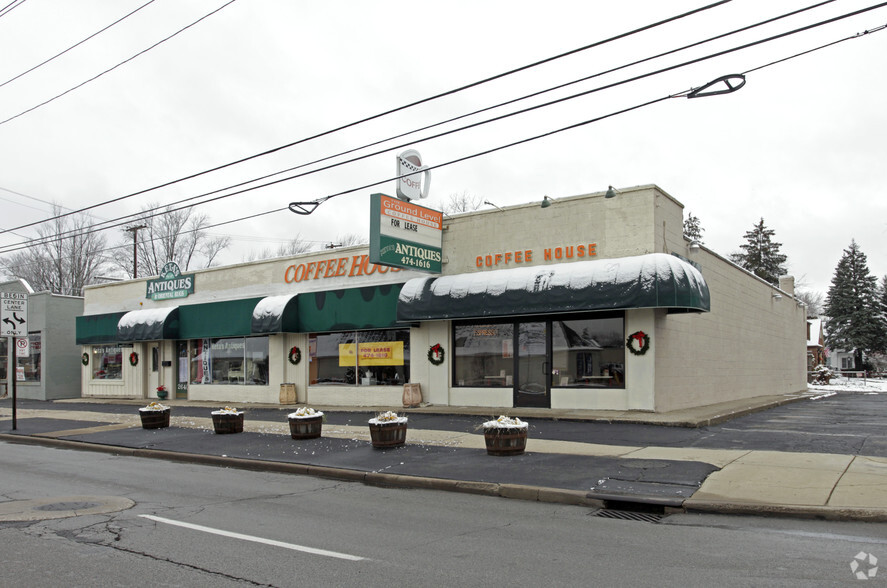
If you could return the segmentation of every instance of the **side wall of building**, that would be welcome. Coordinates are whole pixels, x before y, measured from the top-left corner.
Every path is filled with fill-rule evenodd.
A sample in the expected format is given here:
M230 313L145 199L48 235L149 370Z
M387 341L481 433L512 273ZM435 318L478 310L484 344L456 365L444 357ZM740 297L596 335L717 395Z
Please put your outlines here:
M79 384L79 377L81 369L80 357L81 353L80 348L76 343L74 317L82 313L83 299L78 297L58 296L44 293L46 297L45 322L42 340L43 361L42 365L44 385L44 400L51 400L65 398L76 398L81 396L81 388Z
M806 389L805 359L806 351L806 311L787 292L783 292L702 247L699 252L690 255L691 260L699 264L711 293L711 312L698 314L669 314L657 310L656 325L656 410L662 412L766 395L791 394Z

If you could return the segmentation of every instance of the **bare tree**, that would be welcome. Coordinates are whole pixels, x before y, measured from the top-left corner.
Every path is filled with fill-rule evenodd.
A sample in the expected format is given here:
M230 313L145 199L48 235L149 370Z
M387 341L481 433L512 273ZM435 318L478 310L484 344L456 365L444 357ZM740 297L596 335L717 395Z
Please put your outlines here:
M479 196L473 195L464 190L462 194L450 193L449 200L445 203L441 204L442 211L449 214L468 212L478 210L483 203L483 199Z
M819 318L822 314L824 301L824 297L822 293L809 290L796 290L795 295L798 299L806 305L806 310L807 318Z
M132 226L139 227L136 237L137 244L138 276L148 276L159 275L161 268L169 261L175 261L183 271L193 267L208 267L212 266L218 254L229 246L231 237L212 237L205 230L210 223L208 215L194 212L193 207L173 211L171 206L160 212L150 212L157 204L149 204L144 207L144 212L133 221ZM121 247L122 253L115 258L115 262L127 275L132 276L133 267L132 248ZM127 234L122 244L132 240L131 235Z
M341 234L336 237L332 244L336 247L345 247L369 243L369 239L365 236L354 233L347 233L345 234Z
M94 221L89 215L83 213L54 219L49 224L38 229L39 240L27 249L6 256L3 261L12 276L24 279L37 291L48 291L59 294L81 296L84 286L97 282L97 278L109 268L109 259L106 250L106 238L98 232L87 232ZM52 216L57 217L62 214L61 206L53 205Z
M248 262L277 257L285 257L305 253L311 251L313 247L311 243L302 239L301 234L297 234L296 236L287 242L279 245L275 252L268 246L257 252L253 251L243 257L243 262Z

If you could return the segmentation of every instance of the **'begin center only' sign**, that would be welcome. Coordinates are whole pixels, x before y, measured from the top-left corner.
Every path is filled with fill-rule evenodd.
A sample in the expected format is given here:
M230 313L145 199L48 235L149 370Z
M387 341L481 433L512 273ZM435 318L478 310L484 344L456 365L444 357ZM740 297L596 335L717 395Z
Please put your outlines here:
M21 292L0 292L0 335L7 337L26 337L28 333L28 327L27 323L28 313L28 294Z

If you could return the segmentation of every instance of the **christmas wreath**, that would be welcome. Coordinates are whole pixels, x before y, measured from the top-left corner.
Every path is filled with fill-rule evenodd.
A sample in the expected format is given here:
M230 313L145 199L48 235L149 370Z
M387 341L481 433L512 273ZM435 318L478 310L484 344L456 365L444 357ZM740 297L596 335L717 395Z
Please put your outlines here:
M300 349L296 346L295 346L290 349L288 356L288 360L292 365L296 365L300 363L301 359L301 353Z
M134 367L138 365L139 360L139 356L136 352L132 352L129 356L129 360L130 364Z
M89 361L89 356L87 353L83 353L81 358L81 362L84 366L88 365Z
M444 362L445 356L445 352L442 346L438 343L430 347L427 354L428 360L432 365L440 365Z
M643 355L648 351L650 344L650 337L642 331L638 331L628 336L626 342L626 346L633 355ZM639 347L637 350L634 345L635 341Z

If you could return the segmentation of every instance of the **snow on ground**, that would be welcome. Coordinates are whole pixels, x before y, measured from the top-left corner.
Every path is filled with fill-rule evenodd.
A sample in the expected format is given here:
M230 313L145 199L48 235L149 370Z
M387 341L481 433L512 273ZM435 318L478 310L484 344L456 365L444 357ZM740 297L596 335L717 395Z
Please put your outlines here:
M844 392L855 393L870 393L874 394L883 393L887 393L887 378L850 378L840 377L832 379L829 385L809 384L808 389L812 391Z

